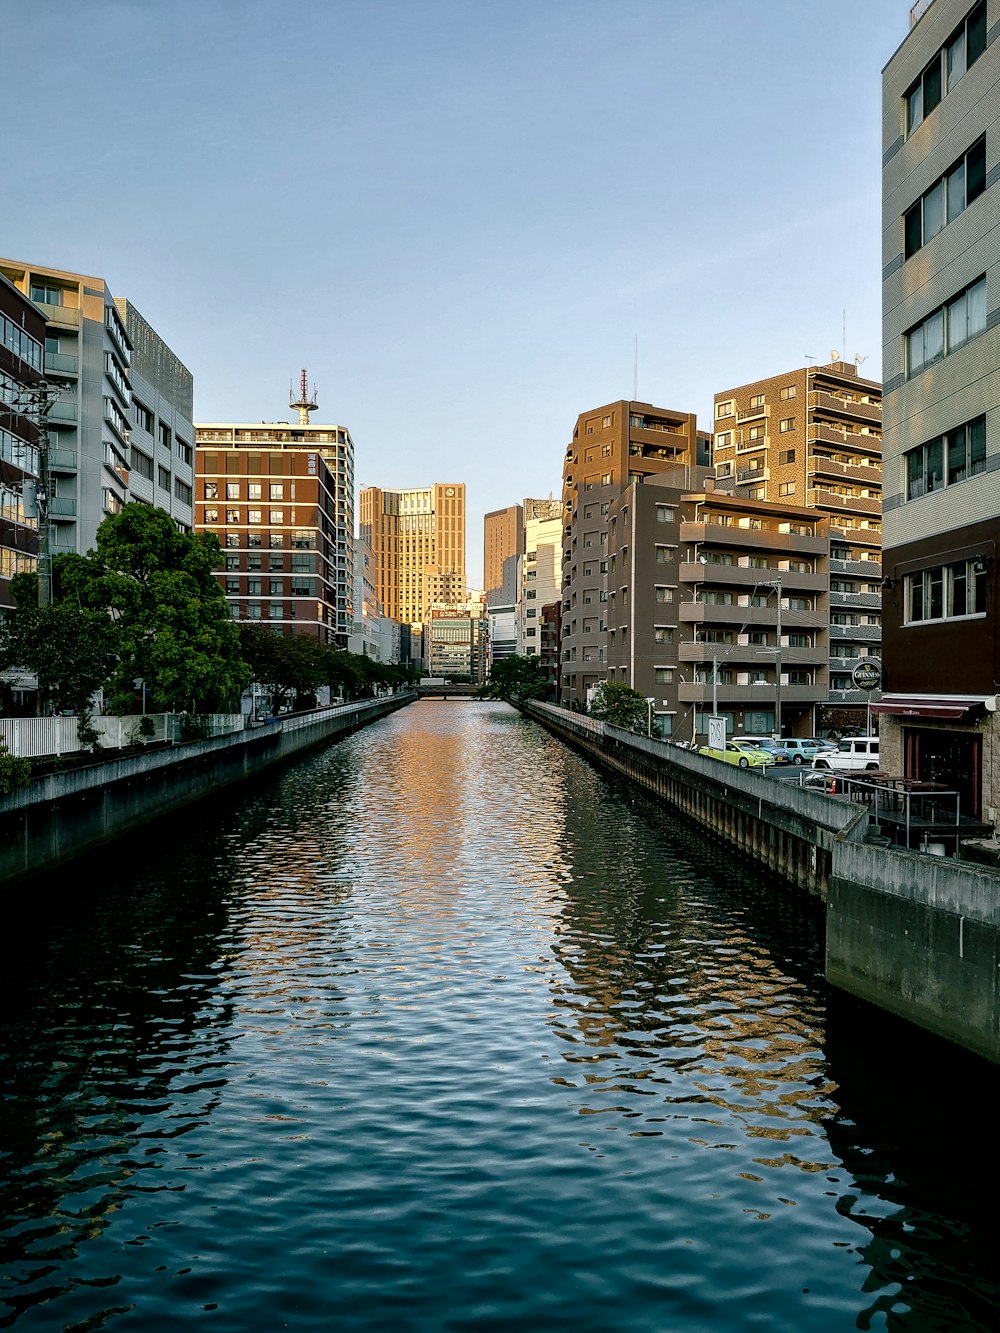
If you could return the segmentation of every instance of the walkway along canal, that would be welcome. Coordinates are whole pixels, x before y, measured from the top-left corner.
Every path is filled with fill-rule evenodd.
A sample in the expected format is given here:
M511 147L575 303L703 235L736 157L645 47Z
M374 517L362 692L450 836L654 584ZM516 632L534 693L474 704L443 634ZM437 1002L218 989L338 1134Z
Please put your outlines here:
M165 843L156 824L33 884L11 922L0 1022L0 1326L27 1330L161 1330L198 1322L224 1332L510 1329L661 1333L883 1329L993 1331L1000 1323L996 1206L1000 1151L982 1122L1000 1093L1000 1070L830 988L823 975L822 905L596 768L534 722L499 704L426 702L409 706L336 744L188 807Z
M819 897L826 905L826 976L846 990L1000 1064L1000 874L965 863L867 844L868 809L717 762L545 704L528 704L527 711L549 729L599 763L689 817L741 853L761 863L782 879Z

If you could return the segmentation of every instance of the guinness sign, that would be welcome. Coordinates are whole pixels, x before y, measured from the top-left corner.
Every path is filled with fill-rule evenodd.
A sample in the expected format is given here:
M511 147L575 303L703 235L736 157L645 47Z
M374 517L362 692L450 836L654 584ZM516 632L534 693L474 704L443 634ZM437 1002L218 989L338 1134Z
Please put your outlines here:
M882 662L877 658L869 657L864 659L853 669L852 678L855 687L869 692L880 688L882 681Z

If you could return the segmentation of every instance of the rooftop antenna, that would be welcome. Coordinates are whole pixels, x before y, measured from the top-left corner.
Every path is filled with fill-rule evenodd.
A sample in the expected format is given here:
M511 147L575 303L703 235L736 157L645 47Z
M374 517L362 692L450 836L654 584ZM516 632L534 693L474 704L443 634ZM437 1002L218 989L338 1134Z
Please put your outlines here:
M867 358L867 356L859 354L855 354L854 359L856 366L860 367L860 366Z
M804 354L805 359L810 362L814 362L817 358L815 356L808 354Z
M299 425L304 426L309 426L309 414L317 409L318 405L315 384L310 398L309 394L307 372L306 368L301 368L299 400L294 400L294 386L290 382L290 399L289 406L299 411Z

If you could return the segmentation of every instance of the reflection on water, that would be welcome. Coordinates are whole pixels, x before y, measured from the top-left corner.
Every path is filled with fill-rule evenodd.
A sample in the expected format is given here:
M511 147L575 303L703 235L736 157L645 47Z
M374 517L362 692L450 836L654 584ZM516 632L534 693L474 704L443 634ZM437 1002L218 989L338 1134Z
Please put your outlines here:
M21 916L7 975L0 1045L4 1113L0 1125L0 1327L31 1329L167 1328L200 1317L217 1329L541 1329L608 1330L995 1329L1000 1323L995 1207L999 1156L990 1132L997 1072L825 989L820 920L815 907L737 863L728 852L602 778L557 742L501 705L421 702L243 793L228 793L37 887Z

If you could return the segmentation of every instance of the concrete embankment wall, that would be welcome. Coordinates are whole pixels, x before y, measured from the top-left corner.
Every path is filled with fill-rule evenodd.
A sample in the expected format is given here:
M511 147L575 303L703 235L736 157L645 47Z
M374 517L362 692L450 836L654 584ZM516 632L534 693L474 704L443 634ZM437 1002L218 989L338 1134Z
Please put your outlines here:
M826 898L832 854L836 839L852 829L861 837L868 816L849 803L829 799L826 793L776 781L752 770L727 765L657 740L651 740L551 705L530 703L525 708L530 716L602 765L639 786L788 881L822 900Z
M835 848L827 907L826 973L831 983L932 1031L1000 1064L1000 877L995 872L950 859L845 842Z
M1000 873L959 861L866 844L863 837L870 818L866 808L721 764L547 705L529 704L525 710L541 724L598 763L658 797L740 851L826 902L826 976L837 987L936 1033L1000 1064Z
M317 711L240 732L165 750L130 756L46 776L0 799L0 884L7 885L52 868L224 786L240 782L274 764L282 763L316 746L345 735L415 700L416 695L409 693Z

